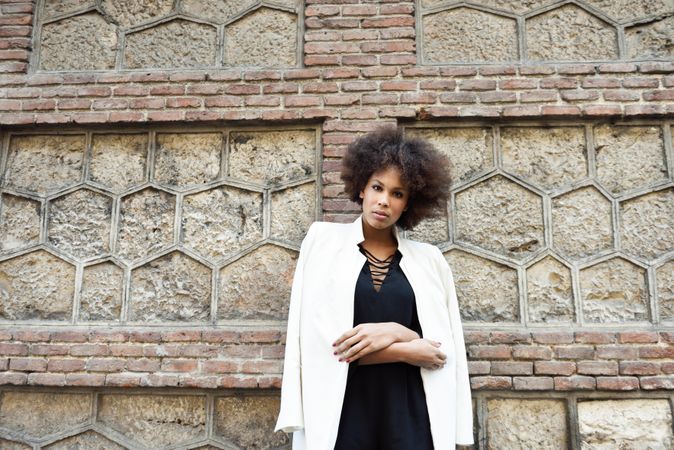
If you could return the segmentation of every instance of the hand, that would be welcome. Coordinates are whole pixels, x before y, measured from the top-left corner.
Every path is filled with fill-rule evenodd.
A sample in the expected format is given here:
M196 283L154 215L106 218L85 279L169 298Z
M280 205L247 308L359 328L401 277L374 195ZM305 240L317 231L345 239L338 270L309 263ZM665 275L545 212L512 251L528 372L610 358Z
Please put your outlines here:
M336 340L333 344L334 354L340 356L340 360L346 360L346 362L351 362L371 353L381 350L396 342L407 341L420 338L417 333L395 322L385 322L383 323L367 323L358 325L345 333Z
M409 364L432 370L435 370L444 367L446 360L446 356L443 352L439 350L441 343L427 339L416 339L401 345L405 345L405 350L403 360Z

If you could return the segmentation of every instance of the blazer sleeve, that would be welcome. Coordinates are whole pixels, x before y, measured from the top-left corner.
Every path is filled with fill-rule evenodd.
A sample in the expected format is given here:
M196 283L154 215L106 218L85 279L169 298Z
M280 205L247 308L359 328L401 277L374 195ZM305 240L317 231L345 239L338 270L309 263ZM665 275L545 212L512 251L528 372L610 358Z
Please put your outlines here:
M455 348L456 366L456 443L460 445L468 445L473 444L473 419L471 393L467 362L466 351L457 296L452 273L450 268L442 253L438 250L439 262L447 296L447 305Z
M280 410L276 425L275 431L281 430L287 433L293 432L304 428L301 377L300 324L302 305L302 297L305 262L313 241L315 222L310 228L302 243L294 275L291 291L287 328Z

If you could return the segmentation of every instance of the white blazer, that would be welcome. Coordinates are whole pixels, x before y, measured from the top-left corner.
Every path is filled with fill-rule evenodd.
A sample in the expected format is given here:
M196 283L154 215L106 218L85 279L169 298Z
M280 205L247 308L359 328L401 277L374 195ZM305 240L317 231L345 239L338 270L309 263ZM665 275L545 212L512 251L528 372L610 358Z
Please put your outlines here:
M302 244L293 282L289 313L280 409L276 429L293 433L293 450L334 450L347 379L348 365L333 355L332 343L343 333L353 327L355 283L366 259L357 246L364 239L360 218L351 224L316 222L311 226ZM435 450L455 449L455 444L469 444L473 442L472 407L465 348L454 284L449 266L438 247L401 238L396 231L398 249L402 255L400 266L415 293L418 318L425 338L441 342L441 350L448 355L443 369L421 371Z

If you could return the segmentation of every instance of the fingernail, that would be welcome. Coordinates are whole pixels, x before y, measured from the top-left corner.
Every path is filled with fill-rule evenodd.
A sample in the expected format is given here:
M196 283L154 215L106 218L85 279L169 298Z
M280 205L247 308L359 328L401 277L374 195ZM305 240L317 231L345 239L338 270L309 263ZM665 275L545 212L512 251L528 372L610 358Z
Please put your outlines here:
M347 359L346 362L349 363L350 363L350 359Z
M333 347L336 346L336 343L333 343L332 345Z
M344 360L341 358L339 358L339 362L342 362Z
M332 355L336 355L339 353L336 351L332 353L334 354Z

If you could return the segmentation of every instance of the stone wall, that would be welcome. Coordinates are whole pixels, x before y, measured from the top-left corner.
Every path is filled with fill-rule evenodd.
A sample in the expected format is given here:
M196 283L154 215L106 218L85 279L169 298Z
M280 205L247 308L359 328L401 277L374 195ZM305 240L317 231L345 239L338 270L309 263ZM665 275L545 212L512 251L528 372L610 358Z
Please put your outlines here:
M277 409L289 288L300 241L312 220L350 221L359 211L345 196L339 178L339 162L347 145L362 133L384 124L399 124L407 134L427 138L452 160L452 194L444 216L420 224L409 236L439 245L453 269L464 323L474 401L476 448L671 448L674 375L674 157L671 126L674 113L674 6L670 1L536 0L373 2L354 0L274 1L0 0L0 447L13 448L288 448L288 438L271 432Z

